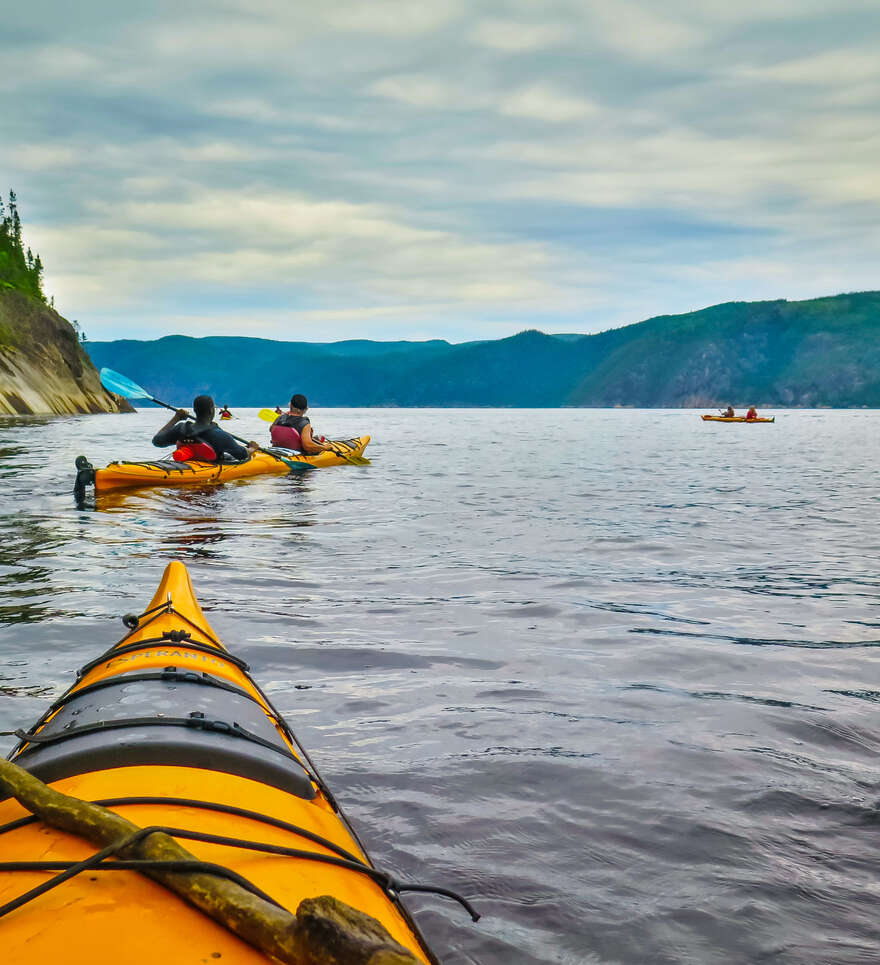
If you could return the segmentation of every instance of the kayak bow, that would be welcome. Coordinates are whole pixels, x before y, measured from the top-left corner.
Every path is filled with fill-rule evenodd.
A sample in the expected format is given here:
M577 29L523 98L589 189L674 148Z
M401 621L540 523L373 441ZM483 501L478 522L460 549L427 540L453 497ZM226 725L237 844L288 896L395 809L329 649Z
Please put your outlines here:
M247 672L247 665L224 648L199 607L185 566L176 560L168 565L156 594L142 615L123 618L130 630L120 642L81 668L76 681L21 738L10 759L56 790L81 800L102 802L140 827L160 826L177 832L197 858L232 870L292 913L302 900L329 895L377 920L397 942L423 963L437 962L397 894L407 886L376 870L310 759L278 712ZM100 866L65 881L9 912L8 903L46 881L48 868L9 868L7 862L80 862L95 851L83 839L37 821L21 822L27 812L14 799L0 801L0 938L5 962L35 965L63 959L75 965L155 965L180 965L218 960L235 965L265 965L273 960L138 872L123 870L105 874Z

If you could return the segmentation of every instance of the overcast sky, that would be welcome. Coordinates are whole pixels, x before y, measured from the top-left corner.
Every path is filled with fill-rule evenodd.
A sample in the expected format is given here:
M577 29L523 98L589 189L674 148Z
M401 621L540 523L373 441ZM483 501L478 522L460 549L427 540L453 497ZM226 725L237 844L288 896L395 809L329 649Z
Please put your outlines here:
M31 0L5 6L0 34L0 185L17 191L27 241L44 258L47 293L94 339L189 334L244 334L321 341L343 338L499 338L533 326L547 332L588 332L730 300L795 299L880 287L880 4L875 0L548 0L521 2L478 0L322 0L321 4L282 0L77 0Z

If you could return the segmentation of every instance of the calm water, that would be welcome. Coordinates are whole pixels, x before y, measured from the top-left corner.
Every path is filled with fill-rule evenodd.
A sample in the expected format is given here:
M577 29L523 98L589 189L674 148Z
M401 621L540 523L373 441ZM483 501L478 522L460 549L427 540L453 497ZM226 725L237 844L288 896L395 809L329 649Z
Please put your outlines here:
M880 960L880 650L880 481L880 412L782 412L774 426L703 425L692 411L325 410L313 414L317 429L329 435L373 434L372 466L257 479L216 488L139 492L76 508L70 495L74 457L83 451L96 463L151 455L148 438L165 417L154 410L135 416L0 420L0 730L30 723L80 665L123 635L119 615L145 606L168 559L184 559L215 629L246 660L308 747L379 863L400 874L454 887L472 898L486 917L475 926L451 903L421 897L408 902L445 963L873 963ZM251 413L230 425L242 435L265 438L265 425Z

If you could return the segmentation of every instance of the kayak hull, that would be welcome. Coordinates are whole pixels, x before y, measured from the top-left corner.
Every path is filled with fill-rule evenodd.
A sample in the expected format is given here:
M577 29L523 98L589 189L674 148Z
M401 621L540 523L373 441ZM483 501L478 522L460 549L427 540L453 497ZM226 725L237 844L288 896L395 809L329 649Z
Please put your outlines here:
M374 917L421 962L437 962L403 906L362 868L374 867L306 754L238 658L226 651L201 613L183 563L172 562L138 626L102 656L86 665L72 688L48 709L11 756L15 762L62 792L84 800L103 802L140 827L159 826L281 846L332 858L345 853L356 862L354 869L310 858L285 856L185 838L180 842L200 860L220 864L238 873L293 913L303 899L330 895ZM272 960L149 879L130 871L84 873L33 899L0 920L3 962L37 965L63 957L75 965L155 965L177 965L217 960L235 965L265 965ZM4 861L81 861L97 850L88 841L36 822L0 833ZM48 879L47 871L0 871L0 906ZM15 800L0 801L0 826L28 814ZM258 758L275 756L280 775L286 767L291 779L266 780ZM174 723L187 707L195 708L197 726ZM164 763L151 762L143 750L151 744L162 751ZM255 746L252 765L234 748L235 744ZM263 744L230 733L222 724L259 736ZM202 757L192 757L190 741L202 742ZM79 753L78 743L91 747L89 754Z
M94 470L94 485L96 493L122 489L155 486L175 486L197 484L218 484L265 474L286 474L292 470L285 462L266 452L258 451L243 463L214 463L196 460L178 462L168 459L140 462L112 462L105 468ZM312 456L299 453L290 454L280 449L286 459L319 468L345 464L346 460L333 452L322 452ZM342 440L334 443L341 451L360 456L370 441L370 435L347 440Z
M730 423L760 423L769 424L775 422L775 417L767 418L746 419L745 417L731 417L708 415L701 415L702 421Z

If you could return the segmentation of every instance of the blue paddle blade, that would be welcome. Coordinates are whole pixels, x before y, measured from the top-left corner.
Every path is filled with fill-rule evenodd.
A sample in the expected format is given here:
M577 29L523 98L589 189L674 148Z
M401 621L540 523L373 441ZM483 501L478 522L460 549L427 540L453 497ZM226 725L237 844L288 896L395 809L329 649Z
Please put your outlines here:
M144 389L126 377L108 368L101 368L100 373L100 380L103 386L109 391L126 398L142 398L152 400L152 396Z

